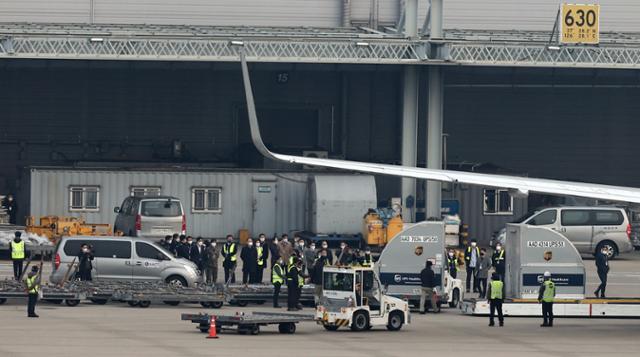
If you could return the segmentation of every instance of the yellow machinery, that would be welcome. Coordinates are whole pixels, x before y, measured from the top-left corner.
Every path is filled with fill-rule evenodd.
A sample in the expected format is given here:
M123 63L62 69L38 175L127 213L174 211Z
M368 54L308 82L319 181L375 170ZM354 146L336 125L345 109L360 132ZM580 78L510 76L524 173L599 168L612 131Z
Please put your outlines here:
M88 236L106 236L112 234L112 230L111 225L107 224L93 223L86 223L83 218L58 216L44 216L40 217L40 224L35 226L35 220L33 216L28 216L25 231L47 237L51 241L56 242L63 236L73 236L77 235Z
M402 231L404 227L402 218L391 209L371 209L364 215L363 230L363 237L367 245L383 247L394 238L398 233Z

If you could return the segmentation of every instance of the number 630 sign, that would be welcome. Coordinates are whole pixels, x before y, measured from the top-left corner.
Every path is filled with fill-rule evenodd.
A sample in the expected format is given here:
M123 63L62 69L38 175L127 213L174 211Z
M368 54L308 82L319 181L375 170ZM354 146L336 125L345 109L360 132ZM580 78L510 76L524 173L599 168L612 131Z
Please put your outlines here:
M560 42L570 44L599 44L599 23L600 5L566 4L562 4L560 14L561 34Z

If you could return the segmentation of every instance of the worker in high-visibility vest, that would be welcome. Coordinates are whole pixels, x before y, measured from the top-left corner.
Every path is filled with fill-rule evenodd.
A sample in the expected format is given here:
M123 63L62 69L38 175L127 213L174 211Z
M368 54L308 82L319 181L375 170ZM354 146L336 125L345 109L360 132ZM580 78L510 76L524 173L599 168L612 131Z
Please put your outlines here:
M496 309L498 314L499 326L504 326L504 320L502 308L503 303L504 299L504 283L500 280L500 276L498 273L494 272L491 279L492 279L487 292L487 297L489 298L490 308L490 319L489 326L494 326L494 320Z
M553 304L556 292L555 284L553 282L551 278L551 273L548 271L544 271L544 280L540 287L539 292L538 301L542 304L543 324L539 325L542 327L552 327L554 318L553 313Z
M271 281L274 286L273 303L273 308L280 308L279 303L279 296L281 287L284 283L286 278L284 270L284 260L280 256L277 261L272 265L272 272Z
M41 274L39 274L39 266L33 266L31 270L27 275L25 279L27 294L28 292L28 317L35 318L39 317L35 312L35 308L37 303L40 286L40 282Z
M257 267L254 282L262 285L263 279L263 273L267 266L268 250L263 244L263 243L260 239L255 242L257 257Z
M227 241L223 247L222 254L224 258L223 265L225 277L225 283L235 283L235 272L237 261L237 245L234 241L233 235L229 234L226 238Z
M288 263L286 279L287 283L288 303L288 311L294 311L301 310L301 306L299 304L299 297L298 290L301 288L300 283L301 278L303 279L300 271L302 264L298 257L293 257L293 261L290 265Z
M494 267L496 272L500 275L500 280L504 281L504 277L506 268L506 262L505 251L501 244L498 243L495 248L495 250L492 256L492 263Z
M21 238L21 232L17 230L14 234L14 240L10 242L11 257L13 264L13 271L15 280L19 280L22 275L23 269L23 263L26 256L25 249L25 242Z
M459 270L459 261L455 251L451 248L448 252L447 257L447 268L451 277L454 279L458 278L457 277L457 273Z

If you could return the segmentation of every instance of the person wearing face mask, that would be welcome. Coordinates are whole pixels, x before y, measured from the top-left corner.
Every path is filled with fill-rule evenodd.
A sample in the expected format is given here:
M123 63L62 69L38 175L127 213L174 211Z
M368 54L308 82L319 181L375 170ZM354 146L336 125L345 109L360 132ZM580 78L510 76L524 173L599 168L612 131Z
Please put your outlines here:
M336 253L337 259L337 264L340 265L347 265L349 264L350 256L350 250L346 243L344 241L340 243L340 250Z
M317 254L316 247L314 242L312 242L304 249L303 254L304 264L306 268L307 273L310 277L314 274L312 272L314 268L314 262L316 258Z
M321 249L319 255L314 264L311 277L311 281L314 285L314 300L317 305L322 295L323 275L323 271L324 267L330 265L328 258L328 249Z
M17 230L14 234L14 240L10 244L10 251L13 267L14 279L19 280L22 275L23 269L23 264L26 256L25 243L21 238L21 232Z
M203 257L205 248L204 243L202 237L198 237L195 244L191 244L190 249L190 260L196 264L198 268L202 273L203 269Z
M178 256L177 251L177 249L180 244L179 236L176 232L172 237L171 242L168 248L171 253L173 253L173 255L177 257Z
M171 243L171 235L166 235L163 240L160 240L159 243L162 247L168 250Z
M478 261L480 255L480 251L477 245L477 240L471 240L470 244L466 247L465 251L466 277L466 292L469 293L471 288L471 282L473 279L473 293L478 292L477 282L476 275L476 269Z
M267 244L270 255L271 266L272 270L274 266L277 262L280 257L279 248L279 243L277 235L275 235L273 239Z
M333 252L329 249L327 241L322 241L321 247L321 251L326 251L327 260L330 266L334 264L334 257Z
M487 282L489 274L489 271L492 265L492 261L487 254L485 248L480 248L480 257L477 264L476 272L479 291L479 299L485 299L487 292Z
M447 268L449 272L449 275L454 279L458 278L457 277L457 273L459 269L459 266L458 259L453 249L450 249L447 254Z
M237 261L237 246L234 241L233 236L229 234L226 238L226 242L222 249L222 254L224 258L223 265L225 277L225 283L236 283L235 272Z
M257 262L256 271L254 279L254 283L262 284L263 280L263 272L266 267L267 263L268 251L266 247L264 247L262 243L264 241L259 239L255 244L256 250Z
M290 243L288 239L288 235L286 234L282 234L281 240L279 244L279 254L284 260L286 265L287 264L289 263L290 256L291 258L293 254L293 248Z
M298 257L294 257L293 264L290 264L287 269L287 276L286 274L287 282L288 304L288 311L294 311L301 310L301 307L299 303L299 292L304 284L304 278L301 273L301 269L302 263Z
M6 210L9 217L9 223L14 225L17 224L17 211L18 207L16 202L12 194L8 194L6 198L4 203L2 204L4 205Z
M92 261L94 260L94 256L90 248L87 244L81 244L81 250L78 255L78 263L79 261L78 270L78 275L81 281L92 281L92 274L91 276L92 269Z
M373 260L370 247L366 247L363 254L360 259L360 265L364 267L369 267L373 266Z
M497 244L493 253L492 258L493 265L500 278L501 281L504 281L505 270L506 270L505 252L501 244Z
M255 276L257 269L257 253L256 249L253 244L253 239L249 238L246 246L242 248L240 257L243 263L242 268L243 276L242 283L246 285L246 284L251 283L255 283Z
M205 284L213 285L217 282L218 264L219 257L220 251L216 248L217 244L215 240L211 240L206 247L204 254L204 272L203 272Z
M279 303L279 296L281 287L284 283L286 278L285 273L284 262L282 258L278 258L278 260L272 266L271 281L274 287L273 302L273 308L280 308Z

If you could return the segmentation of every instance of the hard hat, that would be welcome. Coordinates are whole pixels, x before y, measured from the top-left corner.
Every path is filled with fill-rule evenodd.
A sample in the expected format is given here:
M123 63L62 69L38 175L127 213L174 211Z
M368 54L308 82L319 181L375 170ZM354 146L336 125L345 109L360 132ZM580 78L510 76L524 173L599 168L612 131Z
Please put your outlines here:
M549 271L545 271L544 274L545 279L547 277L551 277L551 273Z

